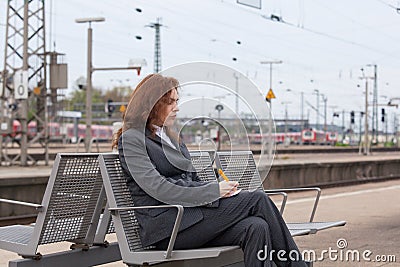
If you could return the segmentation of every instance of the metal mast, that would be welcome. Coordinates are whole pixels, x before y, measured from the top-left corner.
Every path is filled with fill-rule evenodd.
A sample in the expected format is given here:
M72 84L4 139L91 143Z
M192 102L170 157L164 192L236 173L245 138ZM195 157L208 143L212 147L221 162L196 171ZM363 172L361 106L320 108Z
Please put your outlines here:
M375 129L374 133L374 137L372 137L376 139L377 142L379 129L378 126L379 119L378 112L378 97L377 78L377 66L378 65L374 64L374 82L373 101L373 126ZM375 126L374 124L375 122Z
M2 72L3 87L1 92L0 109L0 117L3 130L7 128L4 133L11 133L13 120L16 119L21 123L21 153L12 159L3 153L3 143L0 141L1 151L4 157L10 165L20 160L20 165L26 166L28 159L34 160L28 154L28 146L42 137L46 137L46 130L47 126L46 111L47 106L46 99L46 68L45 45L45 4L43 0L30 1L18 0L9 0L7 6L6 40L4 58L4 68ZM34 139L28 142L28 120L34 118L37 120L38 133ZM35 110L31 113L33 117L28 118L28 111L34 107L33 102L36 102ZM14 88L16 79L20 79L21 82L18 88ZM27 73L27 82L23 79L24 73ZM14 74L19 73L19 78ZM4 126L8 124L9 128ZM45 154L47 154L47 145Z
M157 19L157 22L153 23L151 23L148 25L147 26L155 29L155 42L154 61L154 73L157 73L161 71L161 48L160 31L160 27L164 25L161 24L161 19L159 16Z

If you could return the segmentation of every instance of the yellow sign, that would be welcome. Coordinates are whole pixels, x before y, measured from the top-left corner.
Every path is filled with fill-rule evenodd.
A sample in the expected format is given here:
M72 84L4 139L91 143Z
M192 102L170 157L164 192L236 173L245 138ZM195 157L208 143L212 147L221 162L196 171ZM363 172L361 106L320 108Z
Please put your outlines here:
M269 100L273 98L276 98L272 90L273 89L269 89L269 90L266 96L266 99Z
M41 88L40 87L36 87L33 89L33 93L36 95L40 95L41 91Z
M121 105L119 110L121 113L125 112L126 108L126 106L125 105Z

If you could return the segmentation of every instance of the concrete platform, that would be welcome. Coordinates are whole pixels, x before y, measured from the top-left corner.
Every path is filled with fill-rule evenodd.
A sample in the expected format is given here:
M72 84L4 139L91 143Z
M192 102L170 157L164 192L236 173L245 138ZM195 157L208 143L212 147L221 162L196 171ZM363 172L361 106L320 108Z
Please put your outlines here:
M323 250L338 250L332 256L336 255L340 256L340 250L344 255L343 260L338 259L334 260L325 252L324 259L316 261L314 266L343 266L347 267L362 266L370 267L377 266L399 266L400 261L400 180L372 183L345 187L324 189L316 216L315 221L346 220L347 226L325 230L314 235L294 237L301 251L314 251L319 258ZM289 199L284 216L287 221L307 220L313 199L311 193L296 193L289 195ZM361 258L360 261L346 261L345 253L357 251L361 254L368 249L372 253L369 258L375 260L375 255L388 256L392 255L396 257L396 262L367 262ZM69 243L42 246L39 250L45 253L58 251L69 248ZM0 266L7 266L7 261L19 258L15 253L0 250ZM101 265L112 267L125 266L121 261L111 264ZM346 247L338 249L338 239L341 244L347 243ZM115 240L115 236L111 236L111 241Z
M316 215L315 221L334 220L347 220L346 226L327 230L320 232L315 235L304 236L295 238L298 245L301 250L315 250L316 255L321 255L322 250L337 250L336 255L340 256L340 250L344 255L343 260L338 259L336 260L329 259L329 255L325 255L324 260L315 262L314 266L346 266L350 267L359 266L400 266L400 180L386 182L372 183L345 187L324 189ZM312 204L312 199L303 194L292 195L284 215L286 221L298 220L302 218L306 219L309 213L304 211ZM361 256L364 251L368 250L372 252L369 258L375 261L367 262L361 258L360 261L346 261L345 254L353 251L357 250ZM374 260L377 255L385 256L394 255L396 258L396 262L378 262ZM342 249L338 249L338 242L341 244L347 243L346 247Z

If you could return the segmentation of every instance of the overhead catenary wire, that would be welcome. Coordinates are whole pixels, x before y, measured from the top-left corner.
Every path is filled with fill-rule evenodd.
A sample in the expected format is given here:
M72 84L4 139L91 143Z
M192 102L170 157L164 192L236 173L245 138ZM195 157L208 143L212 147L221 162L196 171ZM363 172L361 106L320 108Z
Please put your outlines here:
M316 72L333 70L338 71L335 63L339 63L345 68L351 68L346 63L351 53L346 50L335 50L329 46L324 47L310 41L306 38L301 39L301 44L291 41L289 37L270 34L267 30L261 35L252 27L245 29L244 25L234 23L216 16L207 17L206 21L200 17L186 12L182 9L176 8L164 1L157 3L145 1L137 1L134 5L139 5L144 11L139 18L134 19L130 16L117 16L113 19L113 23L120 26L113 27L113 33L122 36L135 36L131 33L143 25L150 20L144 16L149 16L146 7L151 6L156 7L159 14L167 19L172 16L188 22L193 22L196 27L190 28L186 22L179 25L174 25L163 33L163 44L168 46L171 62L192 60L198 58L202 60L210 58L217 61L229 61L232 65L231 57L235 55L238 59L238 67L252 69L261 73L265 71L253 58L261 58L272 57L273 53L268 50L262 50L259 45L245 41L250 37L259 35L262 41L268 39L275 43L285 47L287 51L297 56L285 60L285 66L277 71L287 77L292 73L307 80L311 77L317 77ZM112 49L115 45L115 40L111 39L97 38L96 49L107 49L107 54L125 56L132 53L133 48L136 53L149 54L153 51L152 47L143 45L138 46L124 42L118 43L118 49ZM325 60L334 63L317 66L311 62L298 60L297 55L304 54L310 51L318 52ZM121 10L134 10L133 4L120 2L109 2L110 8L117 7ZM79 40L74 33L58 32L58 37L62 35L66 39ZM323 84L325 80L330 87L334 87L335 82L326 75L318 78ZM190 49L190 53L178 53L169 48L172 45L181 51ZM356 53L353 57L357 63L362 62L362 55ZM216 49L211 49L214 45L209 41L218 36ZM93 13L104 12L104 7L95 7ZM375 52L387 57L392 55L386 51L385 55L378 48ZM215 1L216 6L225 5L227 1ZM247 12L236 4L231 6L237 10ZM237 38L242 40L242 45L238 46L235 42ZM217 49L226 47L220 53L214 53ZM293 29L298 29L299 34L303 29L298 25ZM253 12L258 17L263 20L259 13ZM237 37L231 33L236 29ZM359 68L355 62L349 64ZM219 27L209 27L210 23ZM80 60L75 55L74 62ZM345 43L356 47L353 43ZM292 69L287 71L289 64ZM110 13L115 13L119 11L114 10ZM294 84L298 78L292 80ZM74 5L79 4L76 0ZM284 14L281 9L280 15ZM127 25L134 25L128 28Z
M374 0L381 3L395 10L399 13L400 13L400 7L397 7L386 2L382 0Z
M245 12L247 12L257 16L260 16L265 19L269 20L273 22L285 24L286 25L292 27L318 35L334 40L351 45L360 47L367 50L375 52L380 54L394 56L399 57L399 55L394 54L390 54L385 51L380 50L360 43L337 36L305 27L299 27L299 26L284 20L283 17L273 14L268 15L262 14L259 13L251 10L245 9L241 9ZM227 5L232 7L232 4L227 2L221 2Z

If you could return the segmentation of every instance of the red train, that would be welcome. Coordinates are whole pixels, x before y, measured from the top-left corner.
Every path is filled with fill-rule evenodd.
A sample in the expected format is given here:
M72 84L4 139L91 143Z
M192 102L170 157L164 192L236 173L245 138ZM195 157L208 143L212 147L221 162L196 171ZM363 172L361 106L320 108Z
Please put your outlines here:
M289 138L289 141L287 142L291 143L300 144L301 134L300 132L289 132L287 133L275 133L273 134L274 140L276 144L280 144L284 143L286 138ZM249 142L252 144L261 144L262 140L261 141L262 137L261 134L248 134ZM264 138L268 139L268 134L264 134Z
M289 138L288 144L299 144L301 143L307 145L309 144L314 145L335 145L338 139L338 136L336 132L324 132L319 130L311 129L306 129L301 132L277 133L273 134L275 143L280 144L285 143L285 138ZM260 144L262 140L261 139L261 134L248 134L249 141L253 144ZM268 134L264 134L264 138L268 138Z
M63 138L70 142L76 142L80 138L85 138L86 134L86 125L82 124L78 124L77 135L75 137L74 127L74 123L63 123L63 124L51 122L48 125L48 132L50 140L62 140ZM91 128L92 133L92 137L96 138L100 141L108 141L112 139L113 130L112 126L106 125L92 125ZM20 122L14 119L13 123L11 137L18 139L20 138L21 126ZM37 125L36 121L31 121L28 125L28 138L33 138L37 133Z
M338 139L338 136L336 132L325 132L320 130L310 129L306 129L301 132L302 140L303 144L322 145L335 145Z

